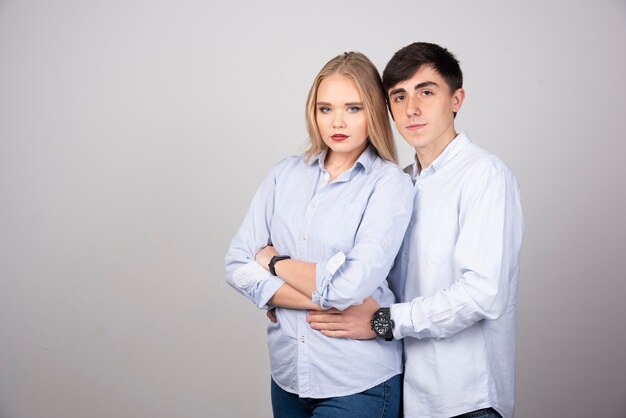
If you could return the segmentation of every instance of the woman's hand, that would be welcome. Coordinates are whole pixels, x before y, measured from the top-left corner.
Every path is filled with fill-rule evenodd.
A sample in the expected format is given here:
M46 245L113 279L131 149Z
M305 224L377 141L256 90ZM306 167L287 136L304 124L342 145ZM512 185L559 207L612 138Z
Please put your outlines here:
M275 250L273 246L269 245L260 250L255 257L256 262L260 264L264 268L269 271L269 263L274 256L279 255L277 251Z

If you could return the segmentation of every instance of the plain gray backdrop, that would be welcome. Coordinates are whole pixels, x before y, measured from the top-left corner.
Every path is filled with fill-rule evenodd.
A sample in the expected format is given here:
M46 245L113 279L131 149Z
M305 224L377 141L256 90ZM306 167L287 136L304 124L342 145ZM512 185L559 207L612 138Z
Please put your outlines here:
M626 417L625 235L626 5L625 0L525 1L232 1L228 2L144 0L0 0L0 418L270 417L268 357L265 339L266 316L223 282L223 255L261 179L280 158L302 151L306 138L304 107L309 85L325 61L349 49L366 53L381 70L395 50L416 41L437 42L455 52L464 70L467 96L456 123L481 146L498 154L511 166L521 184L527 227L522 253L519 303L517 399L516 417ZM398 135L402 165L411 161L411 150Z

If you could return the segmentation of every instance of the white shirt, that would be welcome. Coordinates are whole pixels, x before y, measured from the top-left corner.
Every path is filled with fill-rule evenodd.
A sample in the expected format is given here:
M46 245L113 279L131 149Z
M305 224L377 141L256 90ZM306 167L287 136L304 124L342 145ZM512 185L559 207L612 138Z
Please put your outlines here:
M514 407L516 310L520 248L524 229L524 225L518 184L510 170L501 160L472 143L468 136L463 133L455 138L432 164L418 175L416 165L411 166L415 187L413 216L390 278L390 285L402 302L391 306L395 339L404 338L405 359L404 412L406 417L449 417L492 406L504 417L512 417Z

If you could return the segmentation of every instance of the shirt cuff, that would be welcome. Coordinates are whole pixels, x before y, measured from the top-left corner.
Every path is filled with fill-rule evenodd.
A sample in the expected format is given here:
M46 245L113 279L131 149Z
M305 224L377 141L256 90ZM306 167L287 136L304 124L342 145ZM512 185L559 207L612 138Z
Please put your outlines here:
M316 267L316 289L312 295L312 301L324 308L328 308L326 300L327 291L330 281L339 268L346 262L346 255L340 251L334 255L325 263L318 263Z
M252 261L240 267L232 273L233 282L237 288L249 296L258 308L265 309L270 309L268 302L280 287L284 284L283 280L271 274L255 261Z
M390 307L390 312L391 318L394 322L394 326L393 333L395 339L401 339L407 336L412 328L411 307L411 303L400 303L396 304L392 304Z
M274 308L274 306L268 304L269 301L283 284L286 283L281 279L279 277L270 275L271 277L266 280L261 284L256 303L258 308L268 310Z
M233 273L233 282L237 288L245 291L261 281L272 277L271 273L264 269L260 264L255 261L252 261L236 269Z

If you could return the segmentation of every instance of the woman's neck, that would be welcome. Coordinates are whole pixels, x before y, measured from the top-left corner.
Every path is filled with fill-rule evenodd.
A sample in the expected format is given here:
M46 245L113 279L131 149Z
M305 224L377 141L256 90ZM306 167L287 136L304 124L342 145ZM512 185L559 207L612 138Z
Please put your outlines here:
M360 155L361 154L355 155L341 153L337 153L333 152L329 149L327 153L326 158L324 162L324 168L330 175L330 181L334 180L344 172L350 169L355 163Z

